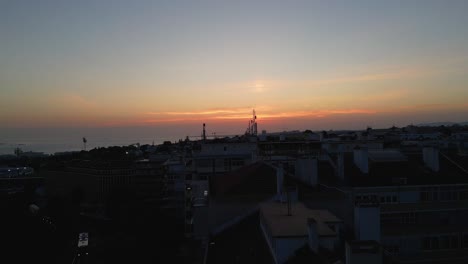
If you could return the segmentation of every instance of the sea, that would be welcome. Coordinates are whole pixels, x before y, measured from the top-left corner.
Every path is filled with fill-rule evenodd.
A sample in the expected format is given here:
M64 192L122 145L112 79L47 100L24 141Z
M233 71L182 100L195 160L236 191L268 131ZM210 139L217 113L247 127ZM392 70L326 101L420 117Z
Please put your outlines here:
M4 142L0 142L0 155L14 154L15 149L18 148L25 152L42 152L45 154L53 154L59 152L76 151L80 151L85 149L90 150L98 147L121 146L126 146L138 143L142 145L147 144L160 144L166 140L173 141L168 138L144 138L122 139L117 139L109 138L105 139L93 138L87 139L86 147L81 138L78 138L74 140L46 139L31 139L23 140L21 139Z
M19 148L24 152L28 151L37 152L42 152L45 154L53 154L59 152L75 151L88 150L99 147L120 146L126 146L138 143L141 145L148 144L161 144L165 141L169 141L174 142L184 138L189 135L187 131L172 131L163 129L139 128L122 128L62 129L55 128L39 129L35 128L33 129L0 129L0 155L14 155L15 148ZM86 138L86 146L82 140Z

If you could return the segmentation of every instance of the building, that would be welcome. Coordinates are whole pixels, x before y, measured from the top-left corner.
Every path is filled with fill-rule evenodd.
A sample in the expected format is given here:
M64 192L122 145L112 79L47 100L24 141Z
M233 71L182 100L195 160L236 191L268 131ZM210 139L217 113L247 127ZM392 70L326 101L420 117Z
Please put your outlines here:
M346 223L346 227L356 240L372 240L381 243L384 249L384 253L393 257L401 263L420 263L424 262L445 263L468 260L468 238L466 226L468 219L468 174L466 170L438 149L433 147L425 147L421 149L404 152L396 149L388 150L372 150L362 147L354 149L353 153L338 153L334 159L341 160L333 169L337 172L331 177L319 177L319 182L325 186L336 188L347 195L347 209L341 212Z
M260 224L266 240L276 263L285 263L289 258L293 257L297 250L306 245L316 254L320 254L320 250L324 249L332 252L339 248L344 225L342 220L338 218L327 210L313 210L308 208L300 202L292 203L290 211L285 203L272 202L263 204L260 206Z
M43 184L43 178L36 174L33 168L29 167L5 167L0 169L0 195L5 196L11 196L27 192L31 193L39 186Z
M345 264L379 264L383 263L382 248L379 243L375 241L370 240L368 241L354 241L346 242L346 259Z
M127 217L122 205L137 200L141 203L151 203L151 206L160 206L162 202L162 197L165 193L165 183L162 164L150 162L149 160L140 160L135 162L125 160L109 161L74 160L55 166L51 166L45 171L41 172L45 179L46 183L46 191L49 197L64 197L75 196L80 199L81 211L88 216L99 217L109 216L109 214L119 215Z

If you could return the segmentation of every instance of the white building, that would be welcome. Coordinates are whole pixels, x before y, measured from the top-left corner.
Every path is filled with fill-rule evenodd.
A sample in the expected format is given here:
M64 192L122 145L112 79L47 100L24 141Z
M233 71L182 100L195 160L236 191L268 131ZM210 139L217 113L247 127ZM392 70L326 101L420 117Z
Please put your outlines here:
M288 215L288 207L286 203L280 203L273 202L262 204L260 208L260 225L275 262L276 263L285 263L288 259L294 255L296 251L305 245L309 245L310 249L317 253L320 247L333 251L340 244L340 234L343 229L343 221L328 211L326 210L313 210L298 202L291 204L291 208L290 215Z

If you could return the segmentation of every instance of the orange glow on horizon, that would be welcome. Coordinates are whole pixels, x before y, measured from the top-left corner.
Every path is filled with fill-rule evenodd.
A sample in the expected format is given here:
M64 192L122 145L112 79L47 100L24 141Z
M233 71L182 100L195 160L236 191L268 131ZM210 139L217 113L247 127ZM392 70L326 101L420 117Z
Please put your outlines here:
M251 114L246 114L247 111L239 111L239 109L216 109L218 110L213 110L186 112L172 112L148 113L146 114L159 116L159 118L151 118L143 120L143 122L149 124L171 122L198 122L211 120L214 121L237 121L248 120L252 118ZM271 111L256 114L259 120L272 120L298 118L322 118L334 115L362 114L369 115L377 113L376 111L365 109L338 109L334 110L303 111L289 111L276 113ZM240 110L246 110L245 108Z

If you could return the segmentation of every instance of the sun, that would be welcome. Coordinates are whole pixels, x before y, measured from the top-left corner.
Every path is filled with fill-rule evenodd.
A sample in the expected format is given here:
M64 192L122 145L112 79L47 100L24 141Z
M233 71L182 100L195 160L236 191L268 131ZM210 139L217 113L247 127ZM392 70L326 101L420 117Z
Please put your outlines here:
M265 86L263 82L258 81L253 84L254 85L249 86L249 88L251 88L253 92L259 93L265 91Z

